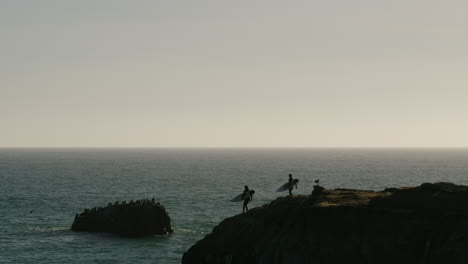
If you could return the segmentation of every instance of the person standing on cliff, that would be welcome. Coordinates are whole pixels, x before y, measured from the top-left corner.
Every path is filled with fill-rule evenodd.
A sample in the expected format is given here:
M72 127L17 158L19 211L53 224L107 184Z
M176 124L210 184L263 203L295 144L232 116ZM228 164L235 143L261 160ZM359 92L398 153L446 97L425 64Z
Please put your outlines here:
M250 201L252 201L253 197L252 198L251 192L248 187L247 185L246 185L242 196L244 200L243 207L243 214L246 211L248 211L248 206L247 206Z
M292 174L289 174L289 178L288 182L289 186L289 195L292 196L292 191L294 186L294 182L292 176ZM296 187L297 189L297 186Z

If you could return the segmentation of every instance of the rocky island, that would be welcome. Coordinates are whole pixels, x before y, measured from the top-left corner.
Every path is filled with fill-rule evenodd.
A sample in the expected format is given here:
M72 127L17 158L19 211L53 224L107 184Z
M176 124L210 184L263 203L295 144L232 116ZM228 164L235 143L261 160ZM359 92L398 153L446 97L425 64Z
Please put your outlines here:
M128 237L134 237L156 235L165 235L173 232L171 227L170 218L164 207L159 203L153 200L146 199L127 202L126 201L110 203L105 207L95 207L91 209L86 209L81 213L76 215L71 229L77 231L96 232L107 232Z
M368 191L343 189L327 190L315 187L313 195L281 197L266 205L253 209L246 213L225 219L209 234L189 249L183 256L182 263L187 264L203 263L208 264L250 264L316 263L339 264L346 263L387 264L446 263L457 264L468 263L468 187L447 183L425 184L418 187L384 189L383 191Z

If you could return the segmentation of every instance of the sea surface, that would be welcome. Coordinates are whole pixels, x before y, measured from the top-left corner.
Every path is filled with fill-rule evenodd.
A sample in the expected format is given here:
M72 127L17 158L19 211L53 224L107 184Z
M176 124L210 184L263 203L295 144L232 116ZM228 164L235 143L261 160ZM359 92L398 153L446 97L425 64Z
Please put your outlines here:
M287 194L274 191L286 181L289 173L300 180L296 194L311 194L314 179L320 179L321 185L327 188L353 188L379 190L389 187L414 186L426 182L438 182L442 181L468 185L468 149L0 149L0 263L180 263L182 254L196 242L210 232L214 226L226 218L242 212L242 204L228 201L242 192L245 184L256 191L250 207L260 206ZM153 197L163 204L169 212L175 232L171 235L132 239L118 237L110 234L73 232L69 229L76 213L95 206L105 206L108 202L134 200Z

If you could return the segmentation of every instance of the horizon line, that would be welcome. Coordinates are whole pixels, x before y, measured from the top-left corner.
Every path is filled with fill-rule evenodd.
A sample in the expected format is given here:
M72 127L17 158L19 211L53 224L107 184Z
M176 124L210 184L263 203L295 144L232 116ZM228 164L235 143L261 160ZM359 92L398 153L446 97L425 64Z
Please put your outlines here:
M289 146L239 146L187 146L163 147L153 146L149 147L135 146L51 146L31 146L33 147L25 146L0 146L0 149L468 149L468 146L456 146L458 147L450 146L319 146L309 146L305 147Z

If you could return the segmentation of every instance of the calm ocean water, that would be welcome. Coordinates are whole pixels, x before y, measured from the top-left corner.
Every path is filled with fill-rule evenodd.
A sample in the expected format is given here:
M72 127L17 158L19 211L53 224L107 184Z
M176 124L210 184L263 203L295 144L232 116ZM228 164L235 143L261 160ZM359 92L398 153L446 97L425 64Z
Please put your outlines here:
M331 188L354 188L379 190L388 187L412 186L427 182L447 181L468 186L468 149L0 149L0 263L180 263L183 252L209 232L219 222L242 211L242 204L229 202L230 199L242 192L244 184L257 191L250 206L255 207L269 202L284 193L275 193L276 189L287 180L288 173L292 173L300 182L296 194L310 194L314 180L320 178L322 187ZM139 199L152 197L161 202L169 212L175 232L171 235L134 239L122 238L107 234L71 232L70 228L75 214L88 207L103 206L110 201Z

